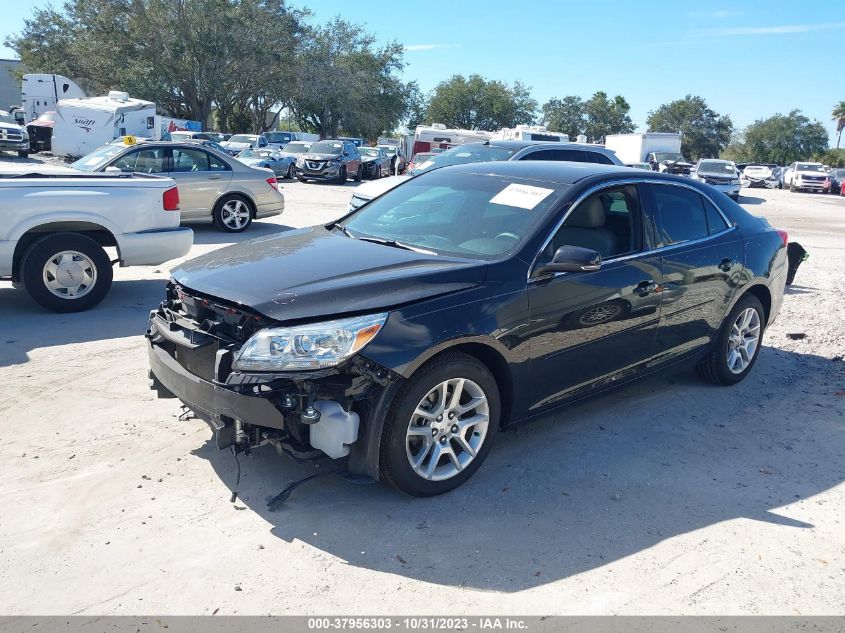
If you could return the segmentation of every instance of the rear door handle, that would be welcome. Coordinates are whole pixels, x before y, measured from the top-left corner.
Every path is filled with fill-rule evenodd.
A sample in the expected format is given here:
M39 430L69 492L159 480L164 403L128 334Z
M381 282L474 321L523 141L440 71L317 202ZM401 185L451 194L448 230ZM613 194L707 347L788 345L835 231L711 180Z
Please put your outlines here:
M718 267L721 271L729 272L735 263L729 258L724 258L720 263Z
M636 294L642 297L646 296L652 292L657 289L657 283L652 280L644 280L637 285L634 291Z
M206 177L209 180L220 180L222 176L218 175L210 175Z

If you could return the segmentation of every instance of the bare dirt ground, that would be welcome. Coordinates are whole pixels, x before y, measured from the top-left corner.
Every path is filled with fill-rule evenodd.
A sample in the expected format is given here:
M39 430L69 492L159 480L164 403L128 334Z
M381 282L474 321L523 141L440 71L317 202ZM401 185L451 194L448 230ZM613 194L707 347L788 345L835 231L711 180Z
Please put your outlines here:
M215 450L204 422L176 419L174 401L156 400L147 388L144 332L148 310L160 301L168 267L117 269L112 293L92 312L70 315L47 314L6 282L0 287L0 614L572 614L842 614L845 610L845 336L845 198L744 189L742 202L810 250L751 376L737 388L717 388L700 383L690 369L659 375L502 436L482 470L462 489L434 499L408 499L381 485L355 485L330 476L300 488L279 512L268 512L264 502L289 482L314 471L264 449L243 460L242 498L234 506L227 501L235 473L232 455ZM344 212L352 186L285 184L287 211L281 218L257 223L239 240L325 221ZM193 255L224 245L232 239L208 227L197 227Z

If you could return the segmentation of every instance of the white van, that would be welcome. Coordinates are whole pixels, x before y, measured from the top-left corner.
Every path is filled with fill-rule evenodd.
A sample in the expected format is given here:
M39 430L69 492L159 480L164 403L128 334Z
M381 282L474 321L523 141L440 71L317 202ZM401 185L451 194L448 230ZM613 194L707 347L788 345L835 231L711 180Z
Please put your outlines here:
M156 105L152 102L130 98L126 92L112 91L106 96L88 98L60 100L56 107L56 115L52 139L52 153L59 156L80 157L120 136L133 136L145 138L154 138L157 132Z
M86 96L83 90L73 81L61 75L51 74L24 74L22 78L21 100L26 122L33 121L46 111L55 111L57 102L62 99L78 99Z

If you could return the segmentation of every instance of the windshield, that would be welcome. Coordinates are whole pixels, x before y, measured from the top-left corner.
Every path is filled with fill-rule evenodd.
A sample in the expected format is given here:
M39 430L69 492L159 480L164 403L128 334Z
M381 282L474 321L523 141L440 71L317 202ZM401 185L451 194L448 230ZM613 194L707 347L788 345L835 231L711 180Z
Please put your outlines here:
M679 162L684 160L682 154L678 153L664 152L659 152L654 154L655 158L657 162L672 161L679 161Z
M566 189L566 185L517 180L501 176L451 173L439 171L414 178L380 196L349 217L342 223L353 238L368 237L393 241L439 254L476 259L494 259L513 252L530 234L535 226L542 221Z
M703 172L719 174L732 175L736 172L736 167L732 162L711 160L702 160L699 165L698 171Z
M70 167L79 170L89 172L93 172L104 166L108 162L115 156L125 150L126 146L122 144L115 144L101 147L71 164Z
M359 150L361 154L369 156L378 157L379 155L379 150L376 148L369 148L363 147Z
M396 147L388 146L377 146L382 149L383 149L388 156L392 156L397 152L397 148Z
M238 135L234 135L228 139L229 142L238 143L254 143L258 141L258 137L254 135L247 135L242 134Z
M18 124L12 116L5 112L0 112L0 123L14 124Z
M415 161L413 169L408 172L414 175L418 175L422 173L446 166L478 162L503 161L508 160L518 149L503 148L479 143L463 145L451 148L443 152L427 158L421 162Z
M291 140L292 136L290 132L270 132L265 134L265 136L270 143L285 143Z
M319 141L310 146L310 153L325 154L341 154L343 145L342 142L325 140L323 141Z
M284 148L284 153L304 153L308 151L310 144L303 142L289 142Z
M824 167L820 164L816 164L798 163L796 167L797 171L823 172L824 172Z
M239 153L238 156L240 158L270 158L274 155L272 151L266 150L246 149Z

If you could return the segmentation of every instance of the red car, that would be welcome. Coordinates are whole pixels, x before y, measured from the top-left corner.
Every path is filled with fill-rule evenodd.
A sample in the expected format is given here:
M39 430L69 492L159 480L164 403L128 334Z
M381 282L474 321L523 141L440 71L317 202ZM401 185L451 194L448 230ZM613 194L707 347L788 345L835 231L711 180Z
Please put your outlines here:
M407 167L407 171L413 171L414 168L425 162L430 158L436 154L433 152L421 152L414 155Z
M51 140L56 113L53 111L48 111L43 113L37 118L27 124L27 129L30 139L30 147L32 152L49 151L51 148Z

